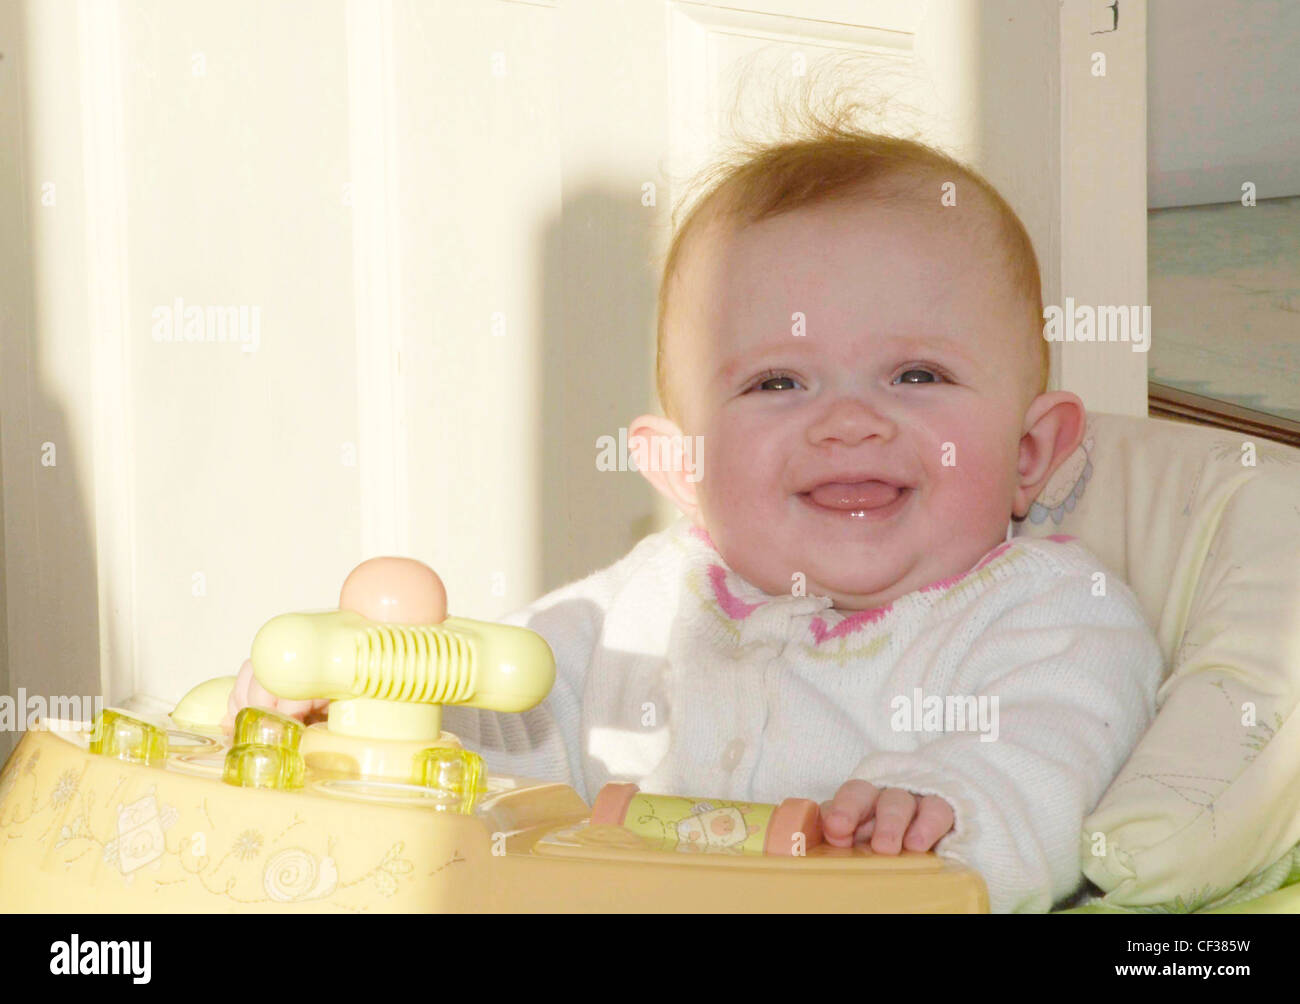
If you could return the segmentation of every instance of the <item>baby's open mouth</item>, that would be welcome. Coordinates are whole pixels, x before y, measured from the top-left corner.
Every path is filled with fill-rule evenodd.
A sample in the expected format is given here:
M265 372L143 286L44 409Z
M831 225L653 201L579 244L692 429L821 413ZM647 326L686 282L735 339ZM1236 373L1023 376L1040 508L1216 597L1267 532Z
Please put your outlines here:
M852 517L865 518L882 517L891 515L900 508L910 489L906 487L878 480L866 480L855 482L829 482L816 486L808 491L797 493L800 499L816 510L843 513Z

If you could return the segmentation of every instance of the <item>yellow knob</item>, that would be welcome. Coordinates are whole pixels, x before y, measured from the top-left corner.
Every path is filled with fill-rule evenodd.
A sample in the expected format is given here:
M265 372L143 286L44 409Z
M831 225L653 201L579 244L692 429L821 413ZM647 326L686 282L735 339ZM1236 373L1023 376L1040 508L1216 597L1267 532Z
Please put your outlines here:
M257 744L273 746L294 751L299 749L303 728L302 724L294 718L263 708L249 706L240 710L236 718L232 745Z
M479 793L486 791L483 760L477 753L461 748L435 747L418 752L413 759L413 782L445 793L459 800L459 811L468 813Z
M265 744L249 743L232 747L226 756L222 780L231 785L243 787L286 790L296 790L303 786L305 768L302 756L295 750Z
M161 766L167 757L167 736L164 730L145 721L114 709L105 709L95 717L89 745L90 752L128 762L152 766Z
M302 725L297 720L264 708L250 706L241 709L236 718L233 745L226 755L223 776L225 782L236 786L285 790L302 788L305 771L304 759L298 751L302 735Z

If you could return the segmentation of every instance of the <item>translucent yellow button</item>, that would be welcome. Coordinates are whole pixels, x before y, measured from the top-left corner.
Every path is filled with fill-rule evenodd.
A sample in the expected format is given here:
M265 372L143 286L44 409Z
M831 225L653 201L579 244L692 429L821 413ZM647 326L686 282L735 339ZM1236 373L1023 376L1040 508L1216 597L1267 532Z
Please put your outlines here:
M472 751L460 748L435 747L421 751L415 755L413 765L413 783L438 790L460 800L459 810L465 812L470 810L479 793L486 791L484 780L484 766L482 758Z
M267 709L249 706L242 709L237 714L232 744L236 746L248 744L268 745L295 751L299 749L303 727L298 720Z
M297 751L267 744L245 743L231 748L225 759L223 779L228 784L243 787L285 790L295 790L303 787L305 770L302 756Z
M95 718L89 745L91 753L142 765L159 766L164 763L167 755L167 736L164 730L143 720L113 709L105 709Z
M302 724L295 719L263 708L245 707L236 716L234 743L226 756L222 780L234 786L283 790L302 789L305 773L304 761L298 750L302 735Z

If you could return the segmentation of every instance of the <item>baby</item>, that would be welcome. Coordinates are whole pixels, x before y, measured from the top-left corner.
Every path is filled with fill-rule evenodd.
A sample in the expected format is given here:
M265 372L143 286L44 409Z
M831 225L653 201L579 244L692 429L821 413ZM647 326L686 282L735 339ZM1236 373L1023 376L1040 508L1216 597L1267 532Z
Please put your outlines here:
M642 415L628 428L642 474L684 514L671 528L647 537L618 562L503 619L544 635L557 657L557 684L543 705L518 716L448 706L444 724L499 772L566 781L590 802L606 781L631 781L650 792L772 802L798 795L822 801L826 839L835 845L867 844L877 854L935 850L982 873L994 912L1047 911L1081 884L1081 825L1150 722L1163 667L1159 647L1129 589L1071 538L1013 538L1008 529L1082 440L1086 412L1078 396L1046 391L1048 364L1037 261L1022 223L988 182L935 150L907 141L831 128L806 139L763 148L718 176L673 236L660 291L658 378L664 416ZM666 443L701 465L654 463L652 446Z

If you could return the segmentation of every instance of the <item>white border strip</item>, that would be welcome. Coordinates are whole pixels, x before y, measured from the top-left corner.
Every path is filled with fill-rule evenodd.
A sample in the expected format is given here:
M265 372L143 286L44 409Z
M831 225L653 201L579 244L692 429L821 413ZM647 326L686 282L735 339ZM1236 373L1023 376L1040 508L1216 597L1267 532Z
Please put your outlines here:
M349 111L349 139L352 192L354 286L357 366L358 466L360 479L361 543L363 557L406 553L408 542L408 487L406 413L401 375L401 307L395 70L392 0L348 0L346 10Z
M78 15L86 242L86 280L92 373L93 496L99 620L100 681L107 703L121 701L136 692L137 679L135 476L129 326L125 170L122 117L123 107L119 5L117 0L78 0Z

